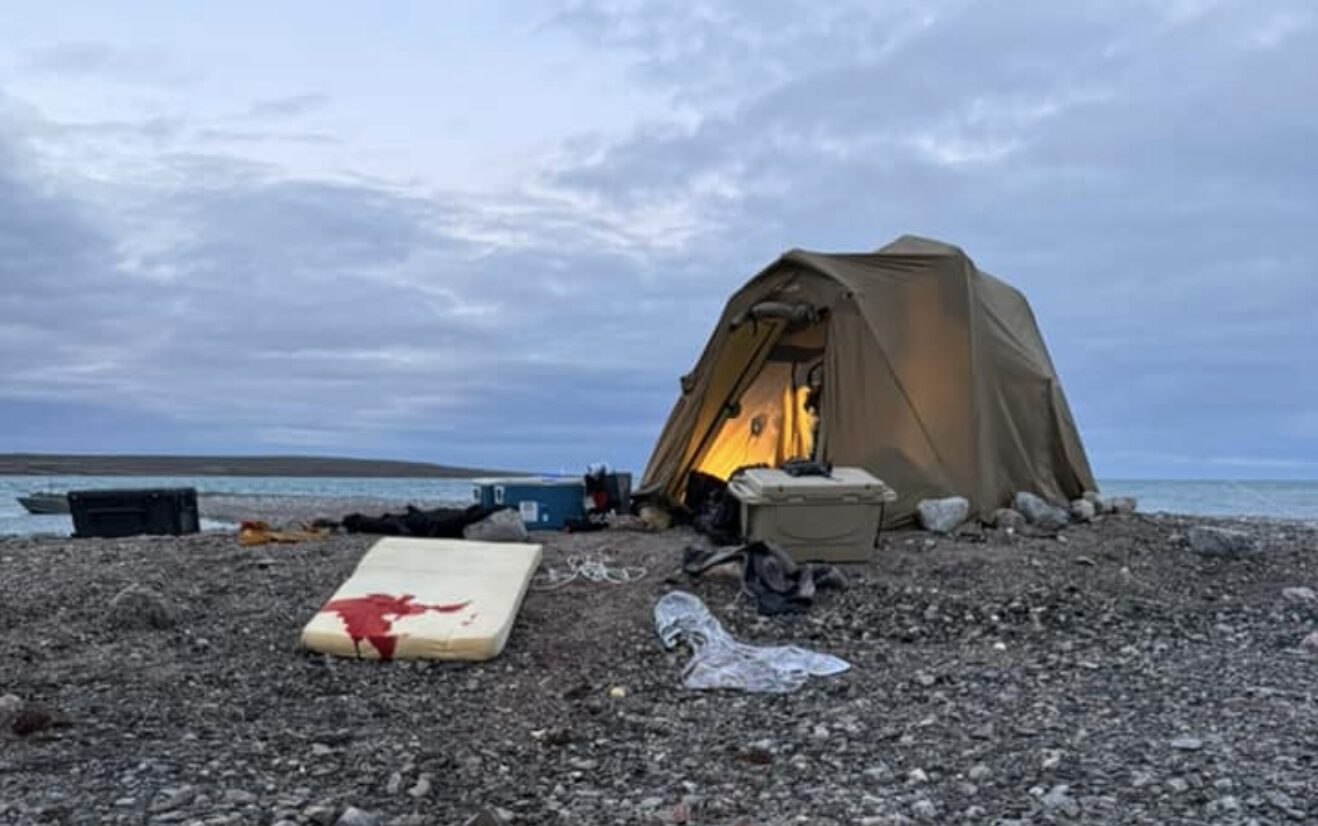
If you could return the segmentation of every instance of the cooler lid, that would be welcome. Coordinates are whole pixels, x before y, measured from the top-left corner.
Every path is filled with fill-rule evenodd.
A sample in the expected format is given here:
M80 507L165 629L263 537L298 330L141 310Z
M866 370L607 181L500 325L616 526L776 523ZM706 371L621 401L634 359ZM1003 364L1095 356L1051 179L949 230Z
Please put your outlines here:
M834 501L845 497L871 503L891 502L897 498L895 491L863 468L834 467L831 476L793 476L779 469L761 468L748 469L735 476L729 483L729 490L739 499L746 502L782 502L790 500Z

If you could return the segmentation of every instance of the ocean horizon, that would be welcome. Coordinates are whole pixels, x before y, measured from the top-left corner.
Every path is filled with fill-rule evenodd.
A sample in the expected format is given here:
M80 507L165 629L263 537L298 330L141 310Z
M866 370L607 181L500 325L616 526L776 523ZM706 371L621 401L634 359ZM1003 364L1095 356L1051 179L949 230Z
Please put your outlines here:
M368 499L462 505L472 502L471 481L463 479L409 478L201 476L134 476L0 475L0 536L72 533L72 524L68 515L28 515L16 498L33 492L132 487L194 487L200 495L275 496ZM1138 499L1140 512L1228 518L1269 518L1318 523L1318 480L1202 480L1100 479L1100 491L1107 496L1132 496Z

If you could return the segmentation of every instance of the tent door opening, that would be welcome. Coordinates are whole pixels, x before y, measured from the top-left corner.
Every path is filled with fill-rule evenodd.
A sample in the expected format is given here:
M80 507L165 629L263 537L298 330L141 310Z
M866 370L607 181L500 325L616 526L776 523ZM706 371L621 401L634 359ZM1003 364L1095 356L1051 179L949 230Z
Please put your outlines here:
M822 397L823 363L826 340L826 323L816 322L802 329L786 331L772 348L759 371L730 406L730 412L715 424L716 431L695 461L693 469L726 481L739 468L758 465L776 467L791 459L813 459L818 433L818 403Z

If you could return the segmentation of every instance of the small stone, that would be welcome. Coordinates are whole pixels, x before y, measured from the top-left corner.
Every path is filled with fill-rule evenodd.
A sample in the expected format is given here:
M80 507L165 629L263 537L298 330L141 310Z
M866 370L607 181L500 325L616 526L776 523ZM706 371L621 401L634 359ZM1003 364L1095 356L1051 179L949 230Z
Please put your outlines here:
M333 753L333 748L328 745L321 743L313 743L311 749L312 756L321 757L327 756Z
M1288 601L1302 603L1311 603L1318 599L1318 594L1313 589L1306 587L1287 587L1282 590L1282 598Z
M969 501L963 497L955 496L946 498L921 500L917 505L917 512L920 524L927 531L946 534L955 530L969 516Z
M642 810L649 811L654 811L660 808L664 802L662 797L646 797L640 802L639 806Z
M1185 751L1196 751L1201 749L1203 745L1202 740L1193 736L1187 735L1183 735L1177 737L1170 741L1170 745L1173 749Z
M110 600L108 620L110 625L119 629L158 630L170 628L175 624L174 614L160 593L153 589L134 583L121 590Z
M1137 770L1132 773L1131 785L1138 789L1146 786L1153 782L1153 775L1149 772L1141 770Z
M1188 535L1191 549L1196 553L1206 556L1231 556L1251 553L1257 549L1257 545L1252 535L1246 531L1221 527L1200 525L1192 527Z
M938 816L938 812L934 803L927 799L921 799L914 803L911 808L912 814L919 820L925 822L935 822Z
M1093 504L1083 499L1077 499L1070 503L1069 511L1073 521L1083 523L1092 522L1096 515L1096 511Z
M913 768L908 774L907 778L910 783L917 784L922 784L927 783L929 779L927 774L922 768Z
M1240 807L1240 802L1234 795L1226 795L1213 802L1220 811L1231 812L1239 811Z
M8 726L23 706L23 700L15 694L6 694L0 697L0 727Z
M989 777L991 773L989 768L985 765L981 763L971 767L967 773L967 777L972 781L979 782Z
M43 707L37 704L28 702L22 705L12 717L9 723L10 730L16 735L24 738L46 730L56 724L53 715Z
M936 678L932 675L925 672L918 672L915 676L916 681L920 686L928 688L936 684Z
M222 797L223 803L234 806L244 806L256 803L257 799L256 795L245 790L235 789L231 789L226 791Z
M1014 531L1023 528L1027 523L1025 517L1018 511L1011 508L998 508L991 514L989 522L992 526L1002 530Z
M1085 491L1081 498L1085 501L1093 505L1096 514L1108 513L1108 504L1104 498L1098 492L1092 491Z
M1035 494L1023 491L1017 493L1013 501L1014 508L1021 513L1030 524L1046 530L1059 530L1070 523L1070 515L1067 510L1051 504Z
M386 783L385 790L387 795L396 795L402 788L403 778L400 772L392 772Z
M178 788L164 790L158 798L151 805L149 810L153 813L163 813L170 812L188 805L196 798L196 790L190 786L183 786Z
M412 787L408 789L407 794L414 799L421 799L426 797L430 794L432 786L430 776L423 774Z
M303 810L303 816L308 820L314 823L321 824L321 826L329 826L335 822L335 808L327 805L312 805Z
M1062 756L1061 751L1049 749L1050 750L1044 750L1041 765L1044 770L1051 770L1057 768L1060 764Z
M335 822L335 826L378 826L380 821L379 816L352 806L348 806Z
M1318 652L1318 631L1314 631L1305 636L1300 643L1301 647L1314 652Z
M1133 514L1137 509L1137 500L1133 497L1115 497L1108 501L1108 506L1111 513L1118 515L1126 515Z
M1069 786L1065 784L1059 784L1052 787L1040 800L1041 805L1048 811L1059 811L1071 817L1077 817L1080 812L1080 806L1069 794Z
M977 805L971 805L963 813L963 817L967 820L981 820L987 816L987 811L984 807Z

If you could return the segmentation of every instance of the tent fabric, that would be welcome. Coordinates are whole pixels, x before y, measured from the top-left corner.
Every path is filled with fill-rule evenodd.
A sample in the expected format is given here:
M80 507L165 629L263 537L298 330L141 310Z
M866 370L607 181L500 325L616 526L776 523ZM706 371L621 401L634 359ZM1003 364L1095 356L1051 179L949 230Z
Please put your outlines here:
M681 392L650 459L638 494L680 503L688 472L697 467L731 473L727 457L738 453L722 435L744 438L750 427L746 401L778 400L786 386L780 377L776 389L767 377L793 375L768 359L776 346L806 339L822 341L824 383L818 435L818 457L835 465L864 467L896 489L900 498L889 510L890 523L909 522L920 499L953 495L966 496L975 515L986 516L1022 489L1059 502L1097 488L1080 437L1034 315L1022 293L980 270L960 248L934 240L905 236L873 253L840 255L790 250L744 285L729 300L693 371L682 378ZM814 313L756 314L755 306L812 306ZM776 456L781 429L773 431L773 444L753 451L754 456ZM780 422L788 418L782 401L773 401Z

